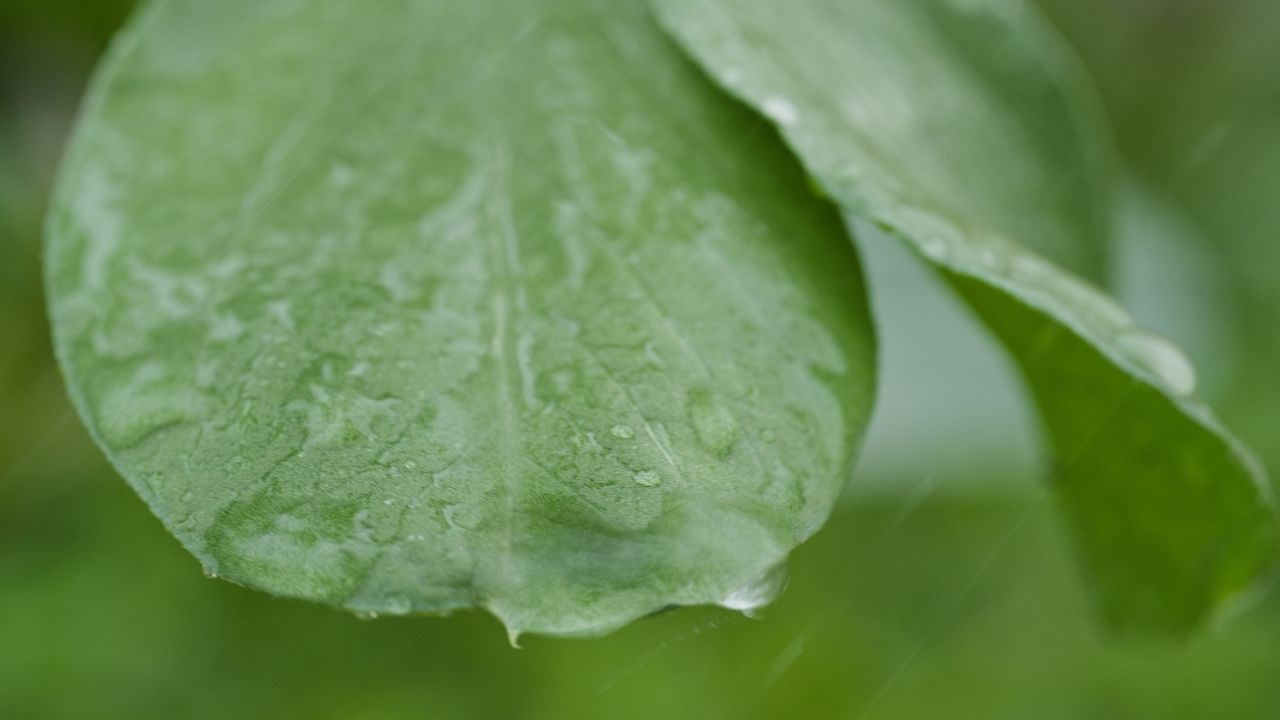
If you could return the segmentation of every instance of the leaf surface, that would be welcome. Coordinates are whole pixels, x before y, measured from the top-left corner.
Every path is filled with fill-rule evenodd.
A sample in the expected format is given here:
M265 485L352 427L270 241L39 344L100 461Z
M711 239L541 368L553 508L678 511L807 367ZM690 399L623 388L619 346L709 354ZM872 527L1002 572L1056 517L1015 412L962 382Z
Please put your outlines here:
M824 521L848 474L872 404L874 346L857 261L834 211L806 191L800 168L763 120L720 93L671 45L639 2L399 0L371 7L337 0L175 0L154 4L118 39L95 84L68 157L50 219L47 267L56 345L75 402L99 443L156 514L211 573L271 592L373 613L441 612L479 605L499 616L513 633L597 633L672 604L745 604L761 577Z
M1169 341L1136 327L1127 313L1079 276L1099 277L1096 248L1106 247L1106 170L1090 99L1081 99L1077 70L1029 7L1005 0L892 0L768 2L764 0L654 0L666 26L724 87L772 119L825 192L844 207L852 225L868 222L904 239L943 273L1004 343L1020 365L1044 418L1054 457L1052 476L1103 616L1118 629L1177 634L1194 627L1256 577L1274 554L1274 522L1259 466L1194 397L1195 369Z

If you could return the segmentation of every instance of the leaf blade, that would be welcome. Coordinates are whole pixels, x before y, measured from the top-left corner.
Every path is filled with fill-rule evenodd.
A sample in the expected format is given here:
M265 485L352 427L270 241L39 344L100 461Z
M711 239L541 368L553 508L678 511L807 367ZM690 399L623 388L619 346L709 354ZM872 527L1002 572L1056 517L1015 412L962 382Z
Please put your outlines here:
M1012 352L1032 386L1058 460L1054 481L1104 617L1117 628L1178 634L1195 626L1270 565L1275 548L1274 522L1261 471L1242 446L1192 396L1195 371L1175 347L1141 329L1105 295L1040 256L1095 277L1100 274L1069 245L1106 246L1100 230L1107 205L1087 185L1104 162L1064 162L1063 157L1093 158L1099 151L1087 109L1044 114L1036 98L1057 97L1069 106L1072 67L1059 64L1061 51L1024 4L1003 2L841 3L813 0L780 6L762 2L735 3L653 0L665 25L722 86L774 120L803 163L848 214L851 224L868 221L900 237L941 271ZM1114 420L1122 432L1102 432Z
M723 99L670 47L640 6L546 1L522 4L405 0L374 14L346 3L174 2L154 4L114 49L74 141L51 216L47 273L59 357L81 415L118 468L170 529L213 573L257 588L369 612L442 612L479 605L499 616L513 633L595 634L667 605L720 601L765 570L821 524L839 491L870 409L873 342L855 258L841 238L838 217L803 192L795 164L753 116Z

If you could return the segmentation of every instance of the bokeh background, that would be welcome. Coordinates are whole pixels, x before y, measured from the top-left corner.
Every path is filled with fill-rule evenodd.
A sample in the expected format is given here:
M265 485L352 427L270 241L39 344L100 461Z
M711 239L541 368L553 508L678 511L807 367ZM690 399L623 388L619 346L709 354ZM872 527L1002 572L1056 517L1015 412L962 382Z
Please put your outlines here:
M93 63L132 8L127 0L0 0L0 718L882 718L1280 718L1280 597L1263 598L1185 643L1115 642L1092 621L1086 592L1041 477L1038 430L1008 361L970 317L907 254L881 238L863 238L884 338L882 404L862 464L828 527L793 556L788 590L759 620L712 608L688 608L641 621L600 640L525 639L523 650L511 650L497 621L482 614L372 621L207 580L92 446L67 403L49 346L40 273L41 221L57 161ZM1077 48L1107 109L1122 161L1116 194L1115 290L1143 321L1182 341L1200 365L1203 387L1224 418L1280 473L1280 3L1275 0L1041 0L1055 23Z

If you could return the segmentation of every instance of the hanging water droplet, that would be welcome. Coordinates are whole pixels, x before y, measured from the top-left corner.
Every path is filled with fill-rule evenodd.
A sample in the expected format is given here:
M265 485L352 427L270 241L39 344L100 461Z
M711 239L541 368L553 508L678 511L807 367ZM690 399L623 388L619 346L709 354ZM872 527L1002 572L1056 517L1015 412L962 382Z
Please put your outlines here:
M1134 361L1152 374L1170 390L1179 395L1191 395L1195 390L1197 382L1194 366L1182 351L1168 340L1157 334L1139 330L1133 330L1116 337L1117 343L1130 360Z
M634 437L634 430L629 426L621 424L611 427L611 433L616 437L622 439L630 439Z
M775 601L785 587L787 576L785 565L778 564L729 593L719 604L728 609L740 611L749 617L754 617L757 610Z
M358 610L353 612L355 618L362 621L371 621L376 620L379 616L377 612L371 611Z
M661 476L657 473L652 471L641 471L634 473L634 478L637 483L646 487L653 487L661 484L662 480Z
M202 573L205 578L212 579L217 579L218 575L216 571L210 567L206 566L202 566Z

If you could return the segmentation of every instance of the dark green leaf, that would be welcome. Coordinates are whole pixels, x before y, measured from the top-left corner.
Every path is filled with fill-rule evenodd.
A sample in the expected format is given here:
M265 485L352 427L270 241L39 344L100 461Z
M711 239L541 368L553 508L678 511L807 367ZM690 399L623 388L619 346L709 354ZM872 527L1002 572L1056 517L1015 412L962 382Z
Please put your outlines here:
M1106 619L1121 629L1177 633L1197 625L1223 600L1244 588L1273 557L1275 528L1257 465L1193 397L1196 374L1184 355L1165 339L1141 329L1105 295L1041 256L1088 274L1091 265L1080 256L1098 245L1107 210L1096 187L1107 166L1095 160L1100 142L1070 60L1028 6L1005 0L729 2L722 0L655 0L669 28L723 86L774 120L824 190L846 209L852 221L867 220L899 236L940 269L1006 344L1022 368L1045 419L1055 458L1053 477Z

